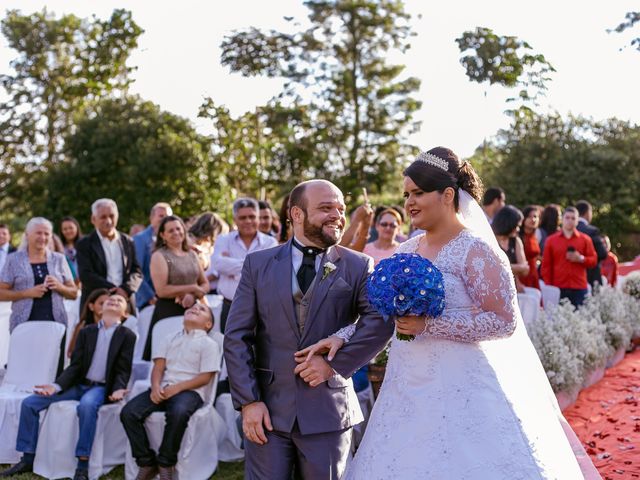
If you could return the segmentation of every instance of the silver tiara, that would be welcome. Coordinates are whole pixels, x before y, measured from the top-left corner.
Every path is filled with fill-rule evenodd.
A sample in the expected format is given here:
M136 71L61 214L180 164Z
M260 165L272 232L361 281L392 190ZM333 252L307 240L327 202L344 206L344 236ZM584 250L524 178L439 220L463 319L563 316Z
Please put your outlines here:
M433 154L426 152L421 152L415 161L421 161L439 168L443 170L448 172L449 167L448 162L441 158Z

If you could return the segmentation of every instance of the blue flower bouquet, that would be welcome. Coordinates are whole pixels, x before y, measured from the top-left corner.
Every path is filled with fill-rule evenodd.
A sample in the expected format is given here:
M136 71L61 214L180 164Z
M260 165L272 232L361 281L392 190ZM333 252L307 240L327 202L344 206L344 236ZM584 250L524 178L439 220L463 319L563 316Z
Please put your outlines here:
M375 269L368 278L367 287L369 301L373 308L387 318L409 315L434 317L438 317L443 312L445 304L445 291L442 273L427 259L415 253L399 253L379 262ZM414 335L395 334L399 340L413 341Z

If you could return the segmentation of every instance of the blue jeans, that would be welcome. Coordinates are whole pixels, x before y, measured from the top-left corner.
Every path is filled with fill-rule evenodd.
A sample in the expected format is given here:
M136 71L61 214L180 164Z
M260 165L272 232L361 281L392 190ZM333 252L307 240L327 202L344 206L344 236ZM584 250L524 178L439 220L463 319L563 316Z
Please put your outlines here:
M572 304L576 308L582 305L588 293L588 289L561 289L560 299L567 298Z
M79 457L89 457L91 452L96 429L98 410L105 402L105 386L91 386L75 385L69 389L50 396L32 395L24 399L21 405L20 421L16 445L16 450L25 453L35 453L38 439L39 427L39 413L53 403L68 400L79 400L77 411L79 419L79 435L75 455Z

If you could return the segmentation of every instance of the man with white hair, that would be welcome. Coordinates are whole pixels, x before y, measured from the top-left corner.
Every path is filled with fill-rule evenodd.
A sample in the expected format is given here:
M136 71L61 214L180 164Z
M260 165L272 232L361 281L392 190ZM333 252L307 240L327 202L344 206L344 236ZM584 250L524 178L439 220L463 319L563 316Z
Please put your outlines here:
M141 268L143 279L139 289L136 295L137 308L141 309L148 305L155 303L156 296L150 273L150 263L151 257L156 241L159 226L163 218L173 215L172 207L167 203L163 202L158 202L151 209L149 220L150 223L148 227L133 237L135 248L137 261Z
M135 300L135 294L139 288L142 281L142 274L136 258L134 243L128 235L117 231L118 211L117 204L111 199L103 198L95 201L91 208L91 221L95 228L93 232L81 239L77 244L77 254L79 274L82 285L81 309L90 293L97 288L106 288L123 296L130 301L132 308L136 305Z
M220 323L221 331L224 332L226 321L234 295L240 281L243 264L248 253L277 246L277 239L259 231L259 202L252 198L238 198L233 205L233 216L236 230L217 238L212 259L212 266L219 274L217 292L224 297Z

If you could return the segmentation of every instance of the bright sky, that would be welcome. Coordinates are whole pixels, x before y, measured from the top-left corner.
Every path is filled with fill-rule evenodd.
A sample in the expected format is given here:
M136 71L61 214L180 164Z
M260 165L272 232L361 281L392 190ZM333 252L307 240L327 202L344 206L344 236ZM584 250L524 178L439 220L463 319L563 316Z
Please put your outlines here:
M423 150L438 145L448 146L463 156L469 156L481 142L509 124L503 112L507 107L504 101L509 95L498 87L488 87L469 82L459 61L460 54L454 40L464 31L480 26L492 28L498 35L514 35L530 43L535 52L544 54L556 69L544 106L564 114L569 112L599 119L614 117L640 123L640 52L629 48L619 51L632 39L632 33L608 34L606 30L619 25L626 12L639 9L636 0L619 0L612 2L564 2L556 0L539 0L527 2L511 2L495 0L430 2L407 0L407 9L414 17L413 24L417 36L412 39L412 50L397 59L408 66L408 74L421 78L422 86L418 96L423 102L423 107L416 117L423 122L421 130L410 139ZM244 78L221 67L219 46L224 36L235 30L252 26L268 29L286 28L282 16L293 16L304 22L307 10L300 0L235 0L231 2L183 0L178 2L111 1L89 2L85 0L2 0L3 9L17 8L26 14L45 7L56 14L71 13L85 17L93 15L106 19L115 7L130 9L135 20L145 31L129 63L138 66L132 90L169 111L192 119L200 131L207 133L207 125L195 117L204 97L211 96L217 104L226 104L234 114L239 114L269 100L280 89L281 81L258 78ZM0 72L7 72L14 54L0 37Z

